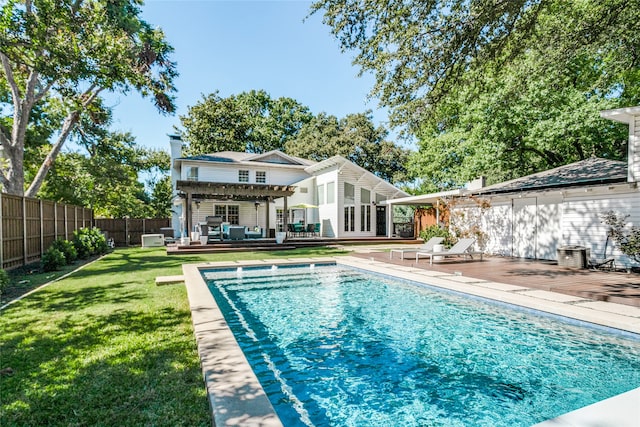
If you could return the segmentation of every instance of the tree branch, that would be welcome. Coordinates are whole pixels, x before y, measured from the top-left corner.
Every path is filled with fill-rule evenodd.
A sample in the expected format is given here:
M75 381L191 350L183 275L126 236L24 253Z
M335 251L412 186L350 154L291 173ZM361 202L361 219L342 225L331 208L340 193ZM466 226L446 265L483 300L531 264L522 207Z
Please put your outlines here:
M35 197L44 181L47 174L51 168L73 128L79 121L82 109L78 108L70 112L65 119L61 130L57 140L41 165L34 179L25 193L25 197ZM97 84L93 83L79 98L81 101L81 107L85 108L95 100L103 88L96 89Z
M19 100L21 99L22 95L18 86L15 80L9 59L6 55L0 52L0 60L2 63L9 86L12 93L14 108L15 109L19 108Z

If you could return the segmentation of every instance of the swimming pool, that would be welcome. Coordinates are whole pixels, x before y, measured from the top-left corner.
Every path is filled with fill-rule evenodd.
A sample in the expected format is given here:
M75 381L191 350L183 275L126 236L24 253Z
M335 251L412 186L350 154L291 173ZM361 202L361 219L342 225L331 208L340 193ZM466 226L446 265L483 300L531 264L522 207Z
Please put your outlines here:
M640 386L640 342L636 339L583 328L557 320L461 297L336 266L318 266L312 270L308 267L262 269L204 273L216 300L284 425L403 425L529 425Z

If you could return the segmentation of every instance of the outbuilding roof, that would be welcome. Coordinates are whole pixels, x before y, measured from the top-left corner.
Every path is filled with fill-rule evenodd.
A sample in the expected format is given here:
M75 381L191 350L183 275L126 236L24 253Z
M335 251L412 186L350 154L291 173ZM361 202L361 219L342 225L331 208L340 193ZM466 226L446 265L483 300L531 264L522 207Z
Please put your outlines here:
M595 185L619 183L627 181L627 163L621 161L592 157L587 159L523 177L481 188L470 192L474 194L491 194L549 189L558 188Z

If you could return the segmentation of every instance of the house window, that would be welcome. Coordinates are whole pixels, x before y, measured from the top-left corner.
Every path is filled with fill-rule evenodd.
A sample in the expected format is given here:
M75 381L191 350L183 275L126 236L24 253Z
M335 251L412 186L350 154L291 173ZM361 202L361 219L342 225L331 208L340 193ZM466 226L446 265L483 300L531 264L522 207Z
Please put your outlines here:
M347 232L351 231L352 233L355 229L355 206L345 206L344 209L344 231Z
M325 200L324 195L324 184L321 184L317 186L317 191L318 205L324 204L325 203L324 200Z
M239 170L238 173L238 181L241 182L249 182L249 171L247 170Z
M333 182L328 182L326 185L327 194L326 196L326 200L327 204L330 204L335 203L335 182L331 181Z
M187 169L187 180L190 181L198 181L198 167L191 167Z
M344 182L344 203L347 204L354 204L355 202L355 186L352 184Z
M239 205L228 205L227 208L227 220L230 224L234 225L238 225L239 223Z
M277 209L276 210L276 217L277 231L280 232L286 231L284 229L284 213L283 209L279 208Z
M234 225L239 225L239 205L215 205L214 212L216 216L220 216L223 220L223 222L227 222Z
M361 231L366 231L367 232L371 231L371 205L369 204L362 204L360 207L361 216L360 221L361 219Z
M266 172L264 171L256 171L256 183L266 183Z

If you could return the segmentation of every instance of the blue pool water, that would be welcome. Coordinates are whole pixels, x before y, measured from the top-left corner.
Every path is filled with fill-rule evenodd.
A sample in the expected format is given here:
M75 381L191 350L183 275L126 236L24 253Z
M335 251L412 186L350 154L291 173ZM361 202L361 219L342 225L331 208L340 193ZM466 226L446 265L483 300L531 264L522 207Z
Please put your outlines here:
M203 272L210 288L238 341L285 426L528 426L640 386L640 340L631 335L613 334L603 330L582 327L550 317L538 315L338 266L306 267Z

